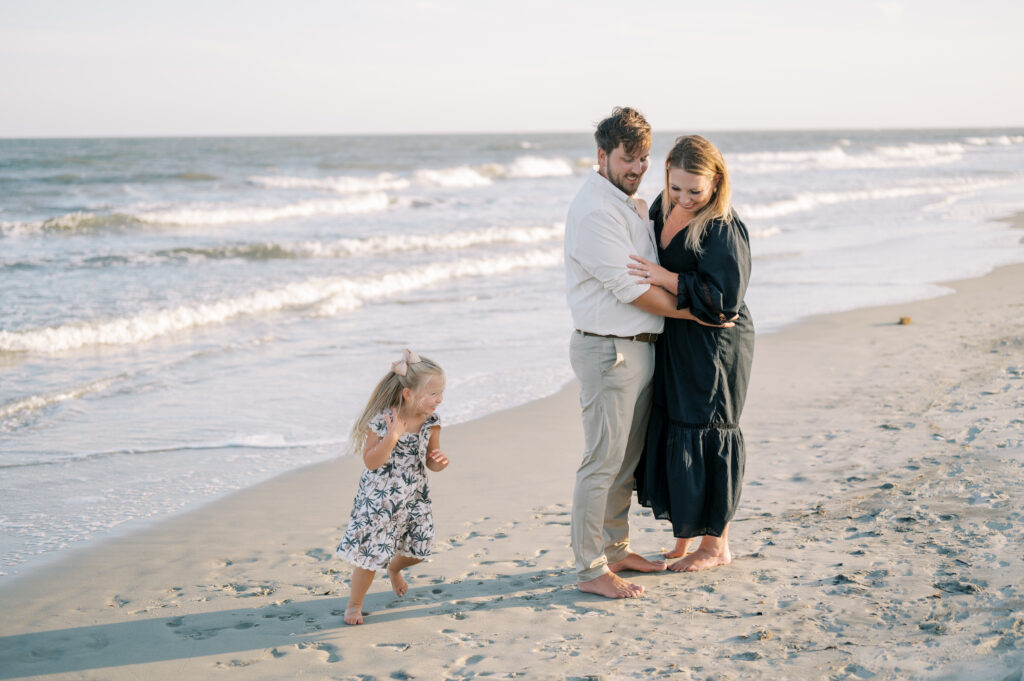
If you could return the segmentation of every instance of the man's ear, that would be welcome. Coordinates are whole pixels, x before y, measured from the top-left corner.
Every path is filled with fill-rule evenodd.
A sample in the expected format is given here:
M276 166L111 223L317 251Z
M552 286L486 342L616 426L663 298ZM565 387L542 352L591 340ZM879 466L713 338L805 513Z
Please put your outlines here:
M598 162L599 168L602 172L606 171L607 161L607 154L604 149L599 147L597 151Z

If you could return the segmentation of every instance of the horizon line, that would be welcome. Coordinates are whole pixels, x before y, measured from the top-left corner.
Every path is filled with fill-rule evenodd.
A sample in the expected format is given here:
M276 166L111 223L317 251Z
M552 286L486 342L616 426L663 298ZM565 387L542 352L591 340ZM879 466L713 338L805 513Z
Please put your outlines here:
M106 134L52 135L20 135L14 136L0 135L0 140L6 141L29 140L87 140L110 139L149 139L258 138L349 137L415 137L434 136L457 137L512 135L550 135L593 134L593 129L564 130L522 130L455 132L432 131L414 132L329 132L253 133L169 133L110 135ZM712 128L695 127L690 130L698 132L730 133L801 132L875 132L985 130L1024 130L1024 124L1010 125L945 126L933 125L916 127L896 126L833 127L829 126L817 127ZM670 132L682 132L684 128L662 128Z

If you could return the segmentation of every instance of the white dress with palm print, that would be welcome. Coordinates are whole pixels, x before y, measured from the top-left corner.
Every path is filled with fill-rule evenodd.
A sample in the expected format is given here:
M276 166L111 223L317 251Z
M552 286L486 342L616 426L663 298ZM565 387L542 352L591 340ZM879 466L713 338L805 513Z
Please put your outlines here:
M426 455L431 427L439 427L440 419L436 414L430 414L417 433L405 433L399 439L387 462L376 470L365 469L360 479L348 526L336 552L339 557L359 567L369 570L385 570L395 554L424 559L431 554L434 535L434 526L426 472ZM384 412L372 418L368 425L372 432L383 438L388 431Z

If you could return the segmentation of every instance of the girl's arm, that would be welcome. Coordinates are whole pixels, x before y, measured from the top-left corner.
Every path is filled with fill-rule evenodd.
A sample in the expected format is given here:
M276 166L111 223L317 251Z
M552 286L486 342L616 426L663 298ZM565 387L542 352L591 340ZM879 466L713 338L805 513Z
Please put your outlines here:
M443 470L448 466L449 460L440 449L440 426L435 426L430 429L430 435L427 448L428 450L426 462L426 467L430 470L436 472Z
M366 467L370 470L375 470L386 464L398 441L405 429L405 422L397 417L391 412L385 412L385 419L387 427L387 432L383 437L379 436L371 430L368 435L363 452L363 460Z

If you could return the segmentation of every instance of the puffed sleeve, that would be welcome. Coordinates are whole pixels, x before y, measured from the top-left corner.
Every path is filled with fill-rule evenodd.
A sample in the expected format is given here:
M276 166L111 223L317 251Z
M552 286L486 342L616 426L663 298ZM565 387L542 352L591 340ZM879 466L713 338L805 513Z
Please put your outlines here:
M586 271L597 280L622 303L630 303L651 288L649 284L640 283L628 270L629 256L637 251L630 238L628 227L617 222L613 216L606 211L595 210L583 217L580 223L581 232L586 234L586 248L574 248L570 254L579 264Z
M698 259L697 270L679 273L677 309L689 307L692 314L707 323L718 324L735 316L742 306L750 274L750 253L746 227L735 215L731 220L714 220L708 225L702 242L704 251Z
M387 435L387 424L385 416L386 412L381 412L371 418L368 424L368 429L382 439Z
M440 428L440 418L438 414L434 413L426 418L420 430L419 451L421 456L425 455L429 446L430 432L431 428Z

